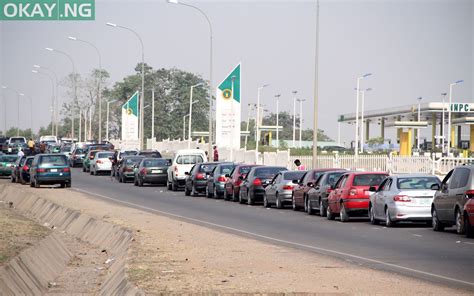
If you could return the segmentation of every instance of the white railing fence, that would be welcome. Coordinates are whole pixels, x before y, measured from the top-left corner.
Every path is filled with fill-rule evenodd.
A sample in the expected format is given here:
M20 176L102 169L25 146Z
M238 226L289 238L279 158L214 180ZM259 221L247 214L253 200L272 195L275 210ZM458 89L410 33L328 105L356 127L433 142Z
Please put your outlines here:
M453 168L457 166L470 163L474 163L474 158L437 158L437 155L413 156L369 155L359 155L357 159L354 155L318 155L317 162L317 168L342 168L350 170L381 171L388 172L393 174L400 173L428 173L440 175L445 175ZM219 160L224 161L230 161L242 163L284 166L290 169L295 168L294 161L298 158L307 169L313 169L312 156L304 155L300 156L294 155L290 155L290 150L283 150L275 152L265 152L256 154L254 150L236 149L230 150L229 148L219 147ZM171 155L176 151L182 149L188 149L188 141L176 140L165 140L158 142L153 139L147 139L147 149L155 149L166 155ZM115 146L121 148L137 148L138 142L130 142L126 143L114 142ZM191 149L199 148L207 151L208 144L199 143L193 140L190 145Z

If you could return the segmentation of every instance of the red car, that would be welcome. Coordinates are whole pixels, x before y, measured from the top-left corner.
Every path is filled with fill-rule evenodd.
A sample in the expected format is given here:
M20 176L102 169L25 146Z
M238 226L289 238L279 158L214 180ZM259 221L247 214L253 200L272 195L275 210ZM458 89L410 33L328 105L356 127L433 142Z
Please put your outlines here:
M301 208L305 208L305 212L306 210L307 201L308 195L308 191L312 188L319 177L328 171L333 171L338 169L330 168L326 169L315 169L307 171L298 182L296 186L294 187L292 195L293 195L292 200L292 206L293 210L298 210Z
M387 173L379 172L349 172L342 175L334 186L334 190L328 195L327 220L334 220L335 216L339 215L341 222L347 222L350 217L357 216L368 217L369 193L369 189L374 191L388 175Z
M235 166L234 170L233 170L230 175L226 175L227 179L224 190L224 200L238 201L239 199L240 186L243 180L252 167L257 166L255 165L242 164Z
M467 191L470 192L470 195L466 194L469 198L469 200L465 202L464 209L464 222L465 232L467 237L474 237L474 191Z

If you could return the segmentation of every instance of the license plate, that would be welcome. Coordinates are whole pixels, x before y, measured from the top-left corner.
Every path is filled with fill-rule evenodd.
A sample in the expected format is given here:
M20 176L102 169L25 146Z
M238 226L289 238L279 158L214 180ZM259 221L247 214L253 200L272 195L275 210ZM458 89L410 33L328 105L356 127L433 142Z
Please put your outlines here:
M161 170L152 170L151 173L157 174L162 173L164 172Z
M55 169L50 169L50 172L57 172L59 170Z

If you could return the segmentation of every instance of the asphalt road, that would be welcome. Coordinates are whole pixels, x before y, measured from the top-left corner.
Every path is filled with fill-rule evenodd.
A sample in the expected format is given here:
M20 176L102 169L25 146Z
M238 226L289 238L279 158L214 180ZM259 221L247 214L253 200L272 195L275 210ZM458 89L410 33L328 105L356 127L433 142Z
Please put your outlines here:
M469 239L455 234L453 230L439 233L426 226L407 224L392 228L371 225L366 218L346 223L330 221L318 216L310 216L302 212L295 212L290 209L266 209L261 206L250 206L221 200L209 199L203 196L197 197L186 197L183 191L172 192L163 187L148 186L139 188L130 183L125 184L114 181L108 176L91 176L82 172L78 169L73 169L73 189L109 201L118 202L122 204L227 232L253 238L274 244L287 246L343 259L372 268L393 272L450 286L474 291L474 239Z

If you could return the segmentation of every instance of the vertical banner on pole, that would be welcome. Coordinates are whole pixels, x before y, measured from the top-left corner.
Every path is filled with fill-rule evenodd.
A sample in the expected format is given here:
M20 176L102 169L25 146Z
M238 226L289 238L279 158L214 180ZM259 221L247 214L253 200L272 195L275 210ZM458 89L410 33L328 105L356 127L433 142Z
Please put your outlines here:
M241 118L241 64L239 63L219 85L216 89L216 144L220 147L226 147L234 149L240 149L240 136L241 128L240 130Z
M122 106L122 141L129 141L138 140L138 109L139 91L133 94L131 98Z

